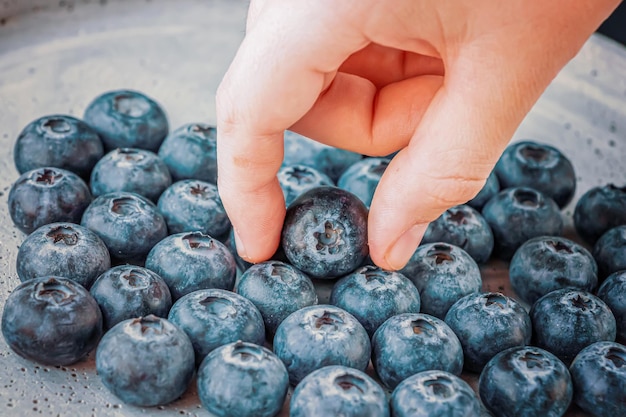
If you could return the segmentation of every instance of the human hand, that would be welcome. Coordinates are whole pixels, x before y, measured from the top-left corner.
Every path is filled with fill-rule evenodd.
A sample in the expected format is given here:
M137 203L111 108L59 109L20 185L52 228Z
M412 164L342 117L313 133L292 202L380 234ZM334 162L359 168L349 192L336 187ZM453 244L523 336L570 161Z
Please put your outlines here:
M283 159L283 130L290 129L327 144L369 155L385 155L400 149L383 175L371 204L368 227L370 255L375 263L385 269L401 269L416 249L429 222L451 207L472 199L479 190L523 118L561 68L576 54L586 40L618 4L617 0L494 1L354 0L331 1L253 0L249 11L246 36L217 93L218 157L218 185L222 200L232 222L239 254L248 261L259 262L272 256L278 245L286 207L276 175Z

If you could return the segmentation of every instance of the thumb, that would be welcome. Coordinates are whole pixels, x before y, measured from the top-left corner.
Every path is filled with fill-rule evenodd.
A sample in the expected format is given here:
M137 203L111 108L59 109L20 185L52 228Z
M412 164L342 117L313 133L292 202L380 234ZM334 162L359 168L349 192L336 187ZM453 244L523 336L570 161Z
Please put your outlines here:
M502 54L487 56L484 52L468 51L454 61L446 71L444 85L436 94L407 146L395 156L380 181L371 204L368 229L371 259L380 267L388 269L401 269L408 261L420 242L428 224L450 207L467 202L479 192L497 160L526 114L557 72L556 66L545 71L529 71L517 60L505 62Z

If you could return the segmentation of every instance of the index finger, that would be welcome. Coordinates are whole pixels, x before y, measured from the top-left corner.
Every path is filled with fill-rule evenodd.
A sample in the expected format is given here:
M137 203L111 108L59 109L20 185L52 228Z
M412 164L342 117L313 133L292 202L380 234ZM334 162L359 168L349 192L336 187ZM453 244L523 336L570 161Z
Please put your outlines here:
M284 199L276 176L283 159L283 133L312 107L323 90L329 85L336 70L346 57L366 44L367 40L345 25L333 24L334 14L315 17L315 11L300 6L275 12L273 8L259 15L253 29L246 36L217 92L218 160L218 186L223 203L233 225L239 254L248 261L255 262L268 259L278 247L285 211Z

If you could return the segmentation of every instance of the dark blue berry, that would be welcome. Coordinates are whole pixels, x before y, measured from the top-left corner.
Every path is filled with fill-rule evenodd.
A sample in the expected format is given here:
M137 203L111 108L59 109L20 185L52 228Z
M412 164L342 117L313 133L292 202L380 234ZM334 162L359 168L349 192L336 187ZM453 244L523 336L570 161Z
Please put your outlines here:
M37 119L28 124L22 131L16 140L13 151L13 156L16 168L20 174L34 169L46 167L54 167L64 169L73 172L83 178L88 178L93 167L104 154L103 145L97 133L83 121L69 115L49 115Z
M285 199L285 203L287 207L300 195L309 190L318 186L333 186L334 182L325 174L310 166L300 164L296 165L281 166L277 175Z
M168 132L169 127L166 115L158 103L140 92L129 90L117 90L104 93L93 100L85 110L84 121L97 131L104 144L105 150L112 150L116 148L134 148L147 149L156 153Z
M578 235L584 239L588 244L593 245L604 233L613 228L622 225L626 225L626 187L618 187L612 184L608 184L603 186L594 187L585 192L580 198L576 205L573 217L575 227Z
M367 209L357 197L349 192L336 187L322 186L309 190L296 199L287 210L282 233L282 246L286 256L292 264L312 277L322 279L335 278L351 272L363 263L369 253L367 242Z
M59 366L72 364L86 356L98 343L102 334L102 315L97 303L85 288L74 281L59 277L42 277L29 280L16 287L6 299L2 316L2 333L8 346L21 357L46 365Z
M111 264L110 256L107 248L103 241L92 231L77 224L61 222L42 226L29 235L23 242L18 251L16 261L17 274L22 282L38 277L47 276L59 276L74 280L84 287L89 289L98 276L110 268Z
M90 184L92 195L95 197L109 193L119 191L132 192L144 196L155 203L161 194L172 182L167 166L152 152L145 150L133 148L118 148L104 155L95 166L91 174Z
M103 315L105 329L111 328L118 323L131 318L144 317L152 314L159 317L167 317L172 304L171 294L164 280L155 273L145 268L132 265L121 265L112 268L100 275L89 291L99 305Z
M351 165L341 176L336 184L341 188L351 192L361 199L366 206L370 206L375 191L382 176L390 162L389 158L369 157L360 160Z
M625 270L612 273L603 283L597 291L597 296L607 304L616 319L617 341L623 344L626 344L626 270Z
M182 126L170 133L161 144L158 154L168 167L175 182L185 179L195 179L216 184L217 180L217 164L216 147L217 131L215 127L202 123L190 123Z
M164 279L170 289L173 299L177 300L182 296L197 290L214 288L232 290L235 284L236 274L236 265L234 259L226 246L217 240L200 232L178 233L168 236L153 247L146 258L145 266L156 273Z
M241 275L237 284L236 292L251 301L259 309L264 321L267 334L273 336L280 323L290 314L302 308L312 305L317 304L318 300L313 283L306 275L292 266L280 261L272 260L253 265Z
M175 400L185 392L194 374L194 353L190 340L182 330L165 319L150 315L146 317L130 319L120 322L105 334L96 350L96 370L104 386L125 403L136 406L147 407L167 404Z
M597 263L599 279L602 281L609 275L615 272L626 269L626 225L622 225L609 230L600 237L594 246L593 251L593 256Z
M11 187L8 198L9 213L14 224L23 232L27 234L46 224L58 222L64 222L79 223L83 214L92 199L88 186L79 176L71 172L58 168L46 167L28 171L21 175Z
M572 200L576 187L576 178L573 166L567 157L555 147L545 144L527 140L511 144L506 149L495 166L495 171L502 189L516 187L530 187L536 189L546 196L554 200L559 207L564 207Z
M466 203L468 205L479 211L481 211L486 202L494 196L500 191L500 185L495 171L492 171L487 178L484 185L476 196L471 200Z
M284 365L274 353L264 347L249 343L240 341L219 347L208 354L199 367L197 381L199 398L202 404L213 416L222 417L274 417L279 413L283 405L289 386L288 374Z
M357 318L371 337L379 326L389 318L395 315L403 313L418 313L420 309L420 296L418 291L411 281L399 272L387 271L375 266L365 266L338 280L333 287L330 298L330 303L347 311Z

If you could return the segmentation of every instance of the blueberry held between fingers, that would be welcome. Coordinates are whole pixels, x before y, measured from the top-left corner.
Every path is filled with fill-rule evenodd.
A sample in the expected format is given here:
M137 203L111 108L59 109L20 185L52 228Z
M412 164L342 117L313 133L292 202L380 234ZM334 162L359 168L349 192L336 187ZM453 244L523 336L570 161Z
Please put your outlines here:
M539 191L556 202L561 208L567 205L573 197L576 187L576 178L573 166L569 159L555 147L542 143L527 140L511 144L506 148L495 167L495 171L502 189L516 187L530 187Z
M318 186L333 186L334 182L325 174L312 167L305 165L299 164L297 165L283 165L279 170L277 175L285 200L286 207L288 206L300 195L309 190Z
M480 213L469 205L458 205L447 210L438 218L429 224L421 243L445 242L459 247L466 251L478 264L482 264L488 261L493 250L494 244L494 239L493 234L489 225Z
M81 225L94 231L105 243L112 257L123 260L143 259L152 248L157 243L167 236L167 227L165 221L154 203L147 199L134 193L124 192L114 192L96 198L86 209L81 220Z
M156 244L150 251L146 259L145 266L159 275L167 284L170 289L173 300L177 300L183 296L197 290L215 288L219 289L232 290L235 284L236 274L236 265L234 259L226 246L212 237L199 232L172 234Z
M110 269L98 277L89 291L100 307L103 317L104 328L109 329L121 321L138 317L144 317L152 314L159 317L167 317L172 304L170 291L163 279L148 269L132 265L120 265Z
M94 281L111 266L110 254L104 242L92 231L77 224L61 222L42 226L30 234L21 244L17 254L16 263L17 274L22 282L38 277L47 276L59 276L74 280L87 289L89 289Z
M603 186L594 187L585 192L580 198L576 205L573 217L575 227L577 232L588 244L593 245L604 233L613 228L622 225L626 225L626 187L619 187L613 184L608 184Z
M599 279L603 280L612 273L626 269L626 225L622 225L609 230L600 237L594 246L593 251L593 256L597 263L598 267Z
M361 199L366 206L370 207L374 193L381 178L390 162L390 158L368 157L360 160L351 165L341 176L337 183L338 187L351 192Z
M419 291L421 302L421 312L432 315L443 320L449 308L458 300L468 294L481 291L482 285L482 280L479 267L466 251L456 246L441 242L424 244L418 247L407 264L400 272L412 281Z
M388 417L390 412L388 403L383 389L370 376L359 370L341 365L331 365L319 369L306 376L296 387L290 400L290 417L325 417L329 416L360 417L364 416L375 417Z
M287 210L282 232L282 246L286 256L292 264L313 278L327 279L338 277L351 272L363 263L369 253L367 241L367 208L354 194L336 187L322 186L307 191L295 200Z
M151 315L120 322L105 334L96 350L96 370L104 386L125 403L136 406L147 407L167 404L175 400L185 392L195 372L193 349L190 340L182 330L165 319Z
M531 339L532 327L530 318L523 306L513 299L500 293L473 293L462 298L452 305L445 318L445 322L456 334L463 348L465 369L474 372L480 372L488 361L499 352L511 347L528 345Z
M617 333L616 340L622 344L626 344L626 270L625 270L612 273L603 283L597 291L597 296L606 303L612 312L616 320L616 325Z
M177 128L166 137L158 150L158 154L168 167L175 182L185 179L195 179L216 184L217 180L217 157L216 153L217 131L215 127L202 123L190 123Z
M117 191L132 192L144 196L155 203L161 194L172 182L171 176L167 167L157 155L150 151L134 148L118 148L103 156L98 162L91 173L90 186L94 197Z
M279 413L283 405L289 386L288 374L284 365L274 353L264 347L249 343L240 341L219 347L208 354L199 367L197 380L198 392L202 405L213 415L219 417L273 417Z
M137 91L127 90L114 90L102 94L95 98L87 107L84 114L84 121L96 130L104 144L105 150L111 150L117 148L139 148L157 152L161 144L168 133L169 127L165 113L158 103L144 94Z
M83 178L88 178L93 167L104 154L102 141L93 129L83 121L69 115L49 115L37 119L28 124L22 131L16 140L13 151L14 164L20 174L35 169L45 167L54 167L64 169L73 172Z
M516 250L526 241L537 236L560 236L563 231L563 219L557 205L553 200L534 189L525 187L516 187L503 190L486 203L482 211L483 216L491 228L494 236L494 255L504 260L510 260Z
M356 318L341 308L330 305L315 305L300 309L290 315L279 325L273 340L273 350L286 366L289 374L290 383L295 386L307 375L323 366L332 365L344 365L364 371L370 361L371 345L366 331Z
M610 309L601 299L585 291L567 288L550 292L536 301L531 308L530 313L533 329L533 344L549 351L555 355L566 364L569 365L576 355L585 347L597 341L614 341L616 336L616 321Z
M392 393L390 403L393 417L480 417L480 403L477 396L469 385L456 375L440 370L431 370L418 373L406 379L397 386Z
M496 417L534 417L538 416L557 417L564 415L572 400L573 390L571 378L567 368L557 357L545 350L532 346L510 348L497 354L487 364L481 373L479 380L479 395L484 405Z
M399 272L387 271L375 266L365 266L338 280L333 287L330 298L330 303L347 311L357 318L371 338L379 326L389 318L395 315L403 313L418 313L420 309L420 296L418 291L411 281Z
M554 290L565 288L575 288L591 292L596 289L598 280L598 267L591 253L582 246L566 238L553 236L542 236L529 240L520 246L509 263L509 277L511 285L517 296L531 305L542 296Z
M46 167L24 172L11 187L8 198L9 213L14 224L23 232L27 234L46 224L57 222L64 222L79 223L84 211L91 202L92 196L86 183L77 175L69 171L58 168Z
M206 289L192 292L176 301L169 312L168 319L179 327L189 336L195 352L196 364L200 364L206 355L220 346L237 341L242 341L262 345L265 340L265 332L262 316L252 302L237 294L229 291L218 289Z
M423 313L404 313L392 317L380 326L372 338L372 363L382 383L392 390L401 382L412 375L427 370L442 370L460 376L463 366L463 350L458 338L447 324L438 318Z
M29 280L16 287L7 298L2 315L2 333L6 342L13 351L25 358L45 365L58 366L68 365L76 362L87 355L98 343L102 334L102 316L97 303L85 288L71 280L59 277L42 277Z
M598 342L588 346L577 355L569 368L574 386L574 402L585 411L596 417L607 416L626 416L626 401L624 400L626 391L626 346L613 342Z
M313 284L309 277L294 267L281 261L272 260L253 265L241 275L237 284L236 292L251 301L259 309L264 321L267 334L273 336L280 323L290 314L302 308L318 303L318 298Z
M165 220L170 234L198 231L216 238L222 237L230 230L231 224L224 208L216 186L209 182L193 179L176 181L162 193L158 201L157 205Z

